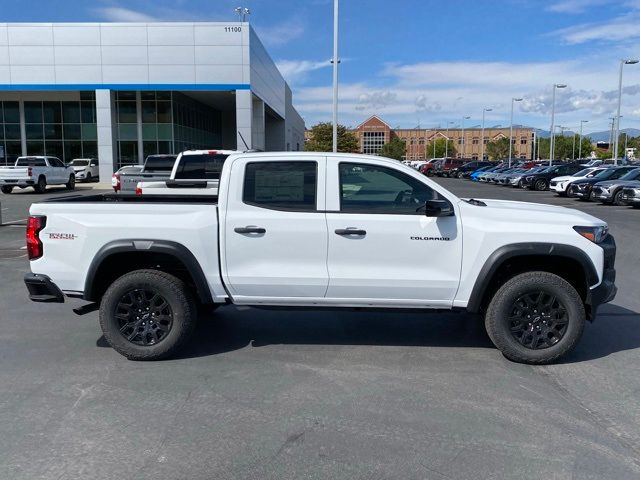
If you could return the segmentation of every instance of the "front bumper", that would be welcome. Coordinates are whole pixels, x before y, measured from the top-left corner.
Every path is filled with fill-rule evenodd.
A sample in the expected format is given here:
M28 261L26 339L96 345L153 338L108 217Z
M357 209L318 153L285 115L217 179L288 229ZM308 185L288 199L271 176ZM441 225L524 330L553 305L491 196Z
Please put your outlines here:
M593 195L595 199L606 201L611 200L612 196L610 191L606 189L599 187L595 187L591 190L593 190Z
M64 296L62 292L51 280L48 276L30 273L25 275L24 280L26 286L29 292L29 299L35 302L58 303L64 303Z
M590 308L589 316L591 320L595 319L598 307L603 304L612 301L615 297L618 289L615 285L616 273L615 269L616 245L613 235L608 235L606 239L600 244L604 251L604 264L602 280L598 286L590 289L586 303Z
M590 195L592 190L592 186L588 184L583 188L581 188L576 185L572 185L570 189L571 194L576 197L579 198L589 198Z
M636 193L634 189L623 189L622 200L626 205L640 206L640 194Z

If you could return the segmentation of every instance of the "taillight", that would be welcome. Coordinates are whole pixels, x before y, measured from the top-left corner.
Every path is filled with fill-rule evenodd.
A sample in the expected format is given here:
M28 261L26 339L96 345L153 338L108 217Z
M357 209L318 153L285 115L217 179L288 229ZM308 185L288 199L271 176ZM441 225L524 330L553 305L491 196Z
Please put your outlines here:
M115 192L117 192L121 190L121 183L120 174L116 173L114 173L112 177L112 185L113 187Z
M27 251L29 260L34 260L43 256L43 246L39 236L40 231L46 227L46 216L29 216L27 223L26 236Z
M32 176L32 167L28 167L27 176L30 177Z
M138 195L142 195L143 192L141 187L138 185L137 185L135 190L135 194Z
M208 155L217 155L218 152L214 150L209 150L208 153Z

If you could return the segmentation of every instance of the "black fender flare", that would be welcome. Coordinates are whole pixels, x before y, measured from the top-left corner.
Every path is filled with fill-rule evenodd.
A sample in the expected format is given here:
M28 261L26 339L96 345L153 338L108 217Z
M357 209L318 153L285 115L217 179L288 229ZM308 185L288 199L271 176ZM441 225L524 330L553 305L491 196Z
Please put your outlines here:
M126 240L115 240L104 245L96 254L87 272L83 299L90 301L99 301L94 288L96 273L105 260L112 255L127 252L151 252L169 255L177 259L185 266L194 282L197 294L201 302L205 304L213 303L211 291L203 271L197 259L189 249L180 243L163 240L141 239L128 239Z
M480 309L489 284L497 270L510 258L540 255L569 258L578 262L582 267L588 287L598 283L599 277L596 269L593 263L586 253L577 247L569 245L552 243L517 243L502 246L493 252L485 262L477 277L467 305L466 310L472 313L478 313Z

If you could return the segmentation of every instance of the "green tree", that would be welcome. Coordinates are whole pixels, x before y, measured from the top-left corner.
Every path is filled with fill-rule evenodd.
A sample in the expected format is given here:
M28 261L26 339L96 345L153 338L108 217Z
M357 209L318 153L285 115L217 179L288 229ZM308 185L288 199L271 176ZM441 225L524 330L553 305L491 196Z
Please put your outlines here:
M309 151L326 152L332 151L333 143L333 124L329 122L321 122L311 128L311 134L310 138L305 145L305 150ZM337 125L337 146L339 152L352 153L357 153L359 150L359 145L357 137L352 133L348 131L346 127L342 125Z
M402 160L404 155L406 154L406 145L404 141L394 135L389 142L383 145L378 155L398 160Z
M447 140L445 138L439 137L427 144L425 148L425 158L443 158L446 154L450 157L455 157L457 151L453 141L451 139ZM435 154L434 151L434 142L435 144Z
M572 159L574 154L576 159L578 158L580 152L579 143L579 135L575 135L575 152L574 149L574 139L570 136L555 136L554 156L554 160L563 160ZM550 138L540 138L538 148L540 153L536 152L536 157L542 159L549 159L550 151ZM589 137L582 137L582 156L586 157L590 155L593 149L593 146Z
M496 160L506 159L509 155L509 138L504 137L490 142L486 145L486 151L489 158ZM518 156L517 152L514 147L512 150L512 157L515 158Z

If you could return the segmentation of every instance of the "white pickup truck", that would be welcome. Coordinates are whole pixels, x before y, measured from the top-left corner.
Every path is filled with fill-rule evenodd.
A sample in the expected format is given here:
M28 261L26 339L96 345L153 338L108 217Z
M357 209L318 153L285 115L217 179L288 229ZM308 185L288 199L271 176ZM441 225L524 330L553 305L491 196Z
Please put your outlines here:
M36 193L43 193L46 189L47 185L64 185L70 190L75 189L75 173L73 167L65 166L62 161L55 157L45 156L28 156L24 157L19 157L16 161L15 166L5 167L0 167L0 191L8 195L16 187L23 189L28 187L32 187Z
M198 194L216 195L223 164L228 157L232 154L241 152L230 150L189 150L179 153L168 179L159 181L142 181L138 183L135 191L137 195L149 194L158 195L178 195L185 194L189 195Z
M550 363L573 349L580 337L586 320L595 318L597 306L615 297L615 243L604 221L573 209L511 201L460 199L415 170L391 159L351 154L285 152L232 154L224 163L217 196L121 196L117 195L73 196L32 204L27 229L27 248L32 272L24 277L32 301L63 302L65 295L89 301L75 313L97 310L105 338L119 353L136 360L164 358L177 353L194 330L197 306L217 306L227 303L268 308L359 308L457 310L483 314L488 335L507 358L521 362Z

